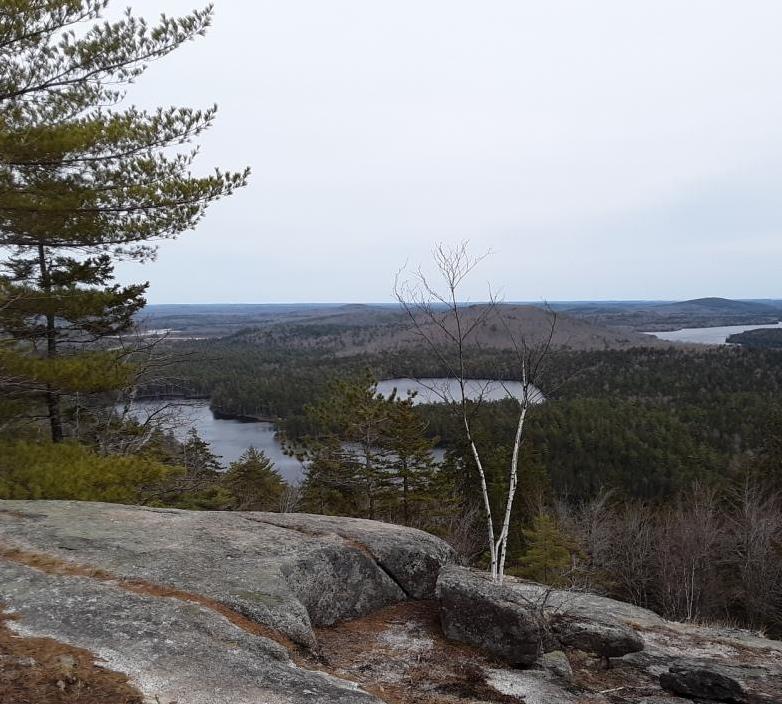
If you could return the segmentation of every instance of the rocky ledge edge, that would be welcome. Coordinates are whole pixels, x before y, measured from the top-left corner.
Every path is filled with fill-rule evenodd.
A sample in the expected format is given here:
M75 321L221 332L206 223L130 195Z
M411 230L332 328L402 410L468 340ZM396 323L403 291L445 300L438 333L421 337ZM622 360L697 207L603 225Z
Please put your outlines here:
M196 512L90 503L0 501L0 604L15 620L6 623L20 636L47 637L90 651L109 669L124 673L149 702L192 704L271 704L434 701L558 703L643 701L650 704L658 697L734 702L782 702L774 693L782 691L782 644L736 631L728 632L669 623L649 611L593 595L559 591L512 579L499 586L482 574L453 565L454 553L443 541L422 531L365 520L298 514ZM414 646L398 636L399 619L375 632L362 632L367 651L336 667L321 650L318 632L409 603L429 603L439 614L443 633L423 633ZM458 657L477 665L486 684L479 697L460 694L426 681L419 699L384 693L399 692L399 673L420 669L422 644L444 634L450 642L467 644ZM620 672L631 684L613 687Z

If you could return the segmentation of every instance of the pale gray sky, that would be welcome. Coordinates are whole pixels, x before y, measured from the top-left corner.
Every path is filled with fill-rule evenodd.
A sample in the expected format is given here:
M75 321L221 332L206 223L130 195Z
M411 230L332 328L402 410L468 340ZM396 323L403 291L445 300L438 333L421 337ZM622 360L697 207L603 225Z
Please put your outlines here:
M217 125L203 140L202 167L253 168L250 187L213 207L198 230L162 246L157 264L121 267L124 280L151 279L150 302L388 301L395 270L406 261L423 262L434 242L470 239L475 250L493 249L468 294L479 298L488 279L510 300L627 298L781 297L782 211L782 4L776 0L483 0L216 0L216 21L207 36L153 66L130 92L138 104L220 105ZM194 0L130 0L135 11L152 19L161 11L176 15L197 6Z

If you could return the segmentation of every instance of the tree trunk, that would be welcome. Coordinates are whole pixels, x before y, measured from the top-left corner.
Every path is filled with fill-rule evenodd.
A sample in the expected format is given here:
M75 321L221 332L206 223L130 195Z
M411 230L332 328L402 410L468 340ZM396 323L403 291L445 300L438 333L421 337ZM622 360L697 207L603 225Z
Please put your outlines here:
M469 428L469 424L465 414L464 419L465 426L468 434L470 447L478 470L481 486L481 491L484 504L484 509L486 513L486 522L488 538L488 544L490 552L490 573L492 580L496 580L498 576L498 570L497 551L495 541L492 511L485 474L478 450L472 438L471 432Z
M403 512L403 521L405 526L409 525L408 493L408 483L407 468L405 467L403 471L403 490L402 494Z
M45 395L47 408L50 425L52 442L57 443L63 441L63 430L60 399L59 393L48 383ZM51 314L46 314L46 328L47 358L53 358L57 356L57 337L55 316ZM47 265L44 245L38 245L38 252L39 266L41 278L41 287L48 297L51 293L52 287L50 273Z
M519 417L515 436L510 469L509 486L506 503L506 508L501 532L497 546L499 555L498 574L498 581L503 581L510 522L516 490L518 485L518 460L527 410L527 403L525 398Z

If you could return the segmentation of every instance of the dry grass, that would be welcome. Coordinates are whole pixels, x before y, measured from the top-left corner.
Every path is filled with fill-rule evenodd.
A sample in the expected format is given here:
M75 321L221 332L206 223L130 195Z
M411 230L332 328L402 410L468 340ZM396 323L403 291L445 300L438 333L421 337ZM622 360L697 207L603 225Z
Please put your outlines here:
M92 654L85 650L73 647L48 638L19 637L8 628L9 615L0 613L0 704L140 704L144 701L141 693L130 685L126 676L103 668L97 665Z

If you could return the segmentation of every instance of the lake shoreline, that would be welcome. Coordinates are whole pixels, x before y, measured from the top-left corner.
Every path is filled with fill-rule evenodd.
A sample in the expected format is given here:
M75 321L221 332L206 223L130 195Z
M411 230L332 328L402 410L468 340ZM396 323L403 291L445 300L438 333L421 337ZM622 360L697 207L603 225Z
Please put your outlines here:
M284 479L291 484L298 484L304 478L304 467L300 461L286 453L277 435L277 427L282 419L278 417L265 417L248 414L227 412L211 405L209 397L201 395L150 394L136 398L133 409L141 417L157 413L159 405L170 402L170 413L176 421L174 434L177 439L184 442L190 429L195 428L201 438L207 442L226 468L251 447L264 452ZM442 402L444 397L454 401L457 394L455 380L439 378L395 378L378 381L378 392L387 397L395 390L404 399L411 390L417 392L414 403ZM484 394L486 401L497 401L510 396L520 399L524 389L518 381L505 382L482 379L469 379L467 386L468 395ZM538 389L533 389L530 395L532 403L541 403L544 399ZM434 450L437 461L442 461L445 450L440 446Z
M777 323L721 326L714 326L691 328L682 328L671 331L647 331L642 333L663 341L680 343L723 346L733 344L727 341L731 335L758 329L782 329L782 321Z

